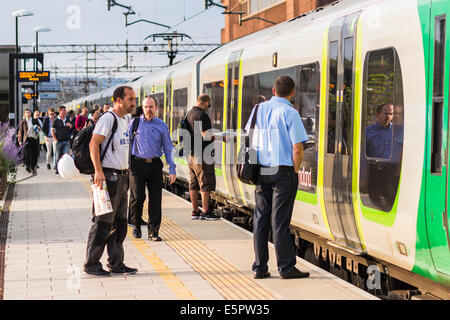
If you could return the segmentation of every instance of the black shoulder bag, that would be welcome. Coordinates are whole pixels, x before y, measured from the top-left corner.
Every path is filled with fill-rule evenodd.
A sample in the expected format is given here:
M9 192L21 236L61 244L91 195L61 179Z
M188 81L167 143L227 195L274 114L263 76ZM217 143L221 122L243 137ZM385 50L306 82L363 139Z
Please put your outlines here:
M236 168L238 179L242 182L246 184L253 185L257 185L258 178L260 169L257 160L257 155L256 150L250 147L250 141L252 141L254 128L256 123L257 115L259 104L255 106L249 134L245 138L245 142L239 151Z

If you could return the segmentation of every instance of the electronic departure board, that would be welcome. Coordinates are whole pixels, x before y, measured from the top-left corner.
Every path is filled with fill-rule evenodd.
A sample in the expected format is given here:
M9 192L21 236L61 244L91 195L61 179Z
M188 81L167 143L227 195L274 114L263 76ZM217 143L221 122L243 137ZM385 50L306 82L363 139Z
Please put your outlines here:
M18 74L18 82L49 82L50 80L50 71L19 71Z

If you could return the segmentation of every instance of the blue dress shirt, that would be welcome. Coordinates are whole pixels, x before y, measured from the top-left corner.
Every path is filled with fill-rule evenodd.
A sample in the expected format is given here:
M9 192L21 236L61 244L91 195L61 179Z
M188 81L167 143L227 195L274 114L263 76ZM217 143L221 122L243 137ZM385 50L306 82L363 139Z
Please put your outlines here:
M297 110L295 110L287 99L281 97L273 96L271 100L261 103L259 107L252 144L257 153L258 164L269 167L286 166L293 166L293 144L302 143L308 141L308 137L302 121ZM249 132L254 111L254 108L245 128L247 133Z
M383 126L376 122L376 123L366 128L366 153L367 157L379 158L384 159L389 159L391 154L392 144L392 123L390 123L388 127Z
M176 174L176 166L174 162L173 147L168 128L164 121L156 117L149 121L145 119L144 114L137 119L130 121L128 128L128 134L131 139L131 134L133 121L140 121L140 123L133 141L131 154L140 158L148 159L151 158L158 158L162 156L163 150L169 166L169 174Z

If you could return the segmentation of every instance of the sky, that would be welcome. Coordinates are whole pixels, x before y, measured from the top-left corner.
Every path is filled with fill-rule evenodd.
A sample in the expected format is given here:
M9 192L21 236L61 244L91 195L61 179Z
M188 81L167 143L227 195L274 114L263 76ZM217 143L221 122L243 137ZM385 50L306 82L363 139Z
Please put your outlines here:
M8 1L2 0L0 15L0 45L15 45L15 19L11 13L17 10L24 9L34 12L34 16L19 18L19 45L32 45L35 41L34 27L41 26L50 27L53 31L39 34L39 45L62 44L124 44L127 39L130 44L159 43L151 40L143 41L150 34L176 31L187 34L197 43L220 43L220 31L224 26L224 17L221 13L222 9L218 7L212 7L205 11L203 0L116 0L121 4L132 7L136 14L128 16L128 22L144 19L175 27L168 30L164 27L142 22L126 27L124 13L128 10L115 5L107 12L106 0L22 0ZM86 54L45 54L45 66L74 67L76 63L81 68L86 65ZM165 54L145 53L147 54L132 54L132 65L167 65L169 61ZM97 54L96 66L124 65L126 60L125 53L121 54ZM183 60L189 56L179 54L174 62ZM184 43L191 43L188 38ZM90 65L95 65L91 60Z

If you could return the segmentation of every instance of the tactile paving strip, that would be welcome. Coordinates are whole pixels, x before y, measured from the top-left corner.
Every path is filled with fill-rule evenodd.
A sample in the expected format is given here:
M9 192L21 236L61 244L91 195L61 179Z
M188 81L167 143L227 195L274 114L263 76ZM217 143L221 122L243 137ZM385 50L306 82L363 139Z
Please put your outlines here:
M232 300L276 300L276 297L267 290L251 279L242 273L201 242L179 227L173 222L163 216L160 233L166 243L180 255L188 264L214 287L225 299ZM143 215L148 215L147 202L144 205Z

